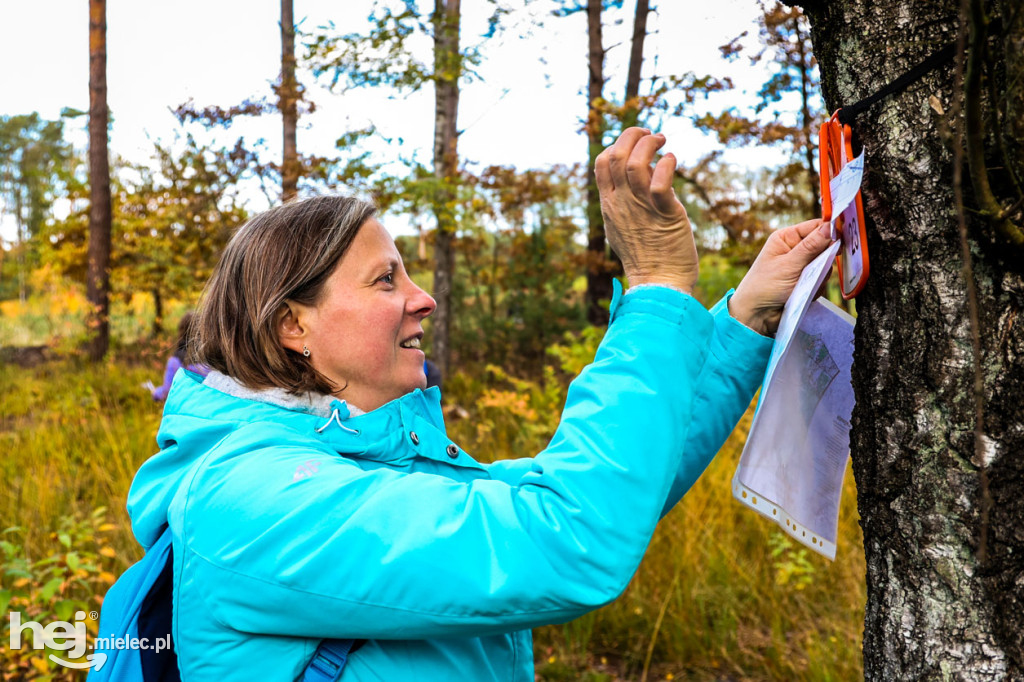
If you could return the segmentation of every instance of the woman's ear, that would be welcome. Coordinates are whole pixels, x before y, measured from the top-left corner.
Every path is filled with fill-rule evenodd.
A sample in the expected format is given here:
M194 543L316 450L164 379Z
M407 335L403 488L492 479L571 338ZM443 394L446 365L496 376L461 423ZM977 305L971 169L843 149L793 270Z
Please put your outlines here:
M286 300L282 305L276 316L275 325L281 345L298 353L302 353L307 331L303 325L308 311L306 307L293 301Z

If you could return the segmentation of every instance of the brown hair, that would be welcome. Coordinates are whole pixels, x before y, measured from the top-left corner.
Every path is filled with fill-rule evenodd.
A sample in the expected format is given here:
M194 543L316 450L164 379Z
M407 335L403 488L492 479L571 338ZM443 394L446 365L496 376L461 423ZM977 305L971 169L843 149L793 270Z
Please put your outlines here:
M314 307L319 301L326 282L363 224L376 213L376 207L368 202L345 196L319 196L278 206L250 219L232 237L204 290L193 329L194 359L254 389L278 387L296 393L313 391L329 395L339 387L315 370L308 359L282 346L275 325L276 316L287 299Z
M188 311L183 314L179 321L177 329L177 336L175 348L173 355L179 359L182 363L186 363L188 355L188 346L190 342L192 325L194 318L194 312Z

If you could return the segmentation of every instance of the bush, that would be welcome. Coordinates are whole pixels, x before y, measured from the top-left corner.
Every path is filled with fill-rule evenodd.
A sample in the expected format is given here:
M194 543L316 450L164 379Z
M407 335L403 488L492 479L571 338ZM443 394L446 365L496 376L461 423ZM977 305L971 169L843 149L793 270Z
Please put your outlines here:
M98 629L98 616L103 594L115 580L115 551L108 541L108 533L117 527L106 521L106 507L99 507L84 518L63 517L56 529L49 534L49 545L46 555L40 559L33 558L24 544L24 530L18 527L6 528L0 535L0 613L20 612L21 622L34 621L44 626L53 621L74 622L77 611L87 614L84 622L89 637L95 637ZM20 650L9 650L11 621L8 615L0 632L0 657L3 661L4 679L33 680L76 680L81 678L81 672L58 665L48 657L52 653L67 660L68 651L33 648L31 631L23 631ZM83 657L69 660L83 661Z

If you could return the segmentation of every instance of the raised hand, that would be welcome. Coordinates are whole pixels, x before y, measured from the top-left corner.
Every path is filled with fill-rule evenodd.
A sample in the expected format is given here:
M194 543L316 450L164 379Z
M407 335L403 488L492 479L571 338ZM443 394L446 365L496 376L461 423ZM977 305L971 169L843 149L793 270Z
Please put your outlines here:
M687 213L673 191L672 183L676 162L674 155L667 154L651 169L655 152L665 144L665 137L640 128L629 128L608 148L599 155L596 161L596 178L601 197L601 205L608 242L620 258L630 284L667 284L691 293L698 274L698 258Z

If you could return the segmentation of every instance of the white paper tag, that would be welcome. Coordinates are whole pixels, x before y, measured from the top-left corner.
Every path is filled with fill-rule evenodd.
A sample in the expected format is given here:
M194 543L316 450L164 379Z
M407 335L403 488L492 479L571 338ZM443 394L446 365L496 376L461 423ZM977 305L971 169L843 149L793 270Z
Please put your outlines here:
M841 169L840 173L830 181L830 191L832 199L832 219L833 225L838 217L852 204L861 186L864 168L864 150L861 154Z

